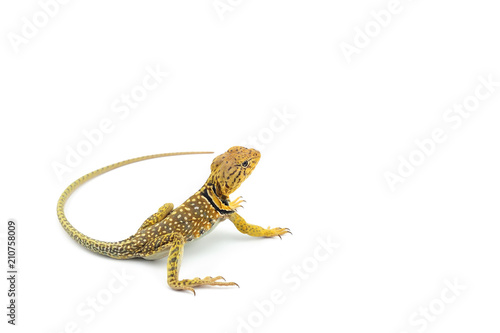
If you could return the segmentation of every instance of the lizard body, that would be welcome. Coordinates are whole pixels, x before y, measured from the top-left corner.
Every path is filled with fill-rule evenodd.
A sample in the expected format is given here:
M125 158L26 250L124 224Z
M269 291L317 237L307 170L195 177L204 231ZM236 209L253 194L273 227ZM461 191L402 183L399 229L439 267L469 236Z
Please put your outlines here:
M168 283L171 288L178 290L189 290L195 293L193 287L204 285L217 285L221 286L238 285L233 282L217 281L223 279L219 276L214 278L210 277L179 280L178 276L183 249L185 243L198 239L214 229L221 222L229 218L240 232L256 237L269 237L280 236L290 232L288 228L269 228L265 229L259 226L248 224L236 211L243 201L240 197L233 201L229 200L229 195L234 192L253 171L260 159L260 153L256 150L235 146L215 158L212 163L210 176L202 187L182 204L174 209L174 205L170 203L165 204L155 213L145 220L136 233L124 240L116 242L104 242L89 237L80 232L69 223L64 212L64 206L71 193L82 184L97 176L122 166L141 161L160 157L193 154L204 154L209 152L173 153L159 154L140 157L119 162L94 171L81 177L67 187L58 200L57 211L59 221L68 234L79 243L91 251L117 259L143 258L149 260L155 260L168 256L167 267Z

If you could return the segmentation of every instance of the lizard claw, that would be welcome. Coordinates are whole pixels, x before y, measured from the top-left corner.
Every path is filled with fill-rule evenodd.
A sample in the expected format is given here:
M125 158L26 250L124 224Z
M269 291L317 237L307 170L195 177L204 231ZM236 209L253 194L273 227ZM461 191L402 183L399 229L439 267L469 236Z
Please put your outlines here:
M247 201L243 200L241 196L237 198L229 203L229 207L233 210L235 210L239 208L243 208L244 207L240 204Z
M282 228L276 227L278 228L272 228L272 230L269 226L265 231L264 237L273 237L278 236L281 240L282 238L281 236L287 233L288 233L292 234L289 228Z

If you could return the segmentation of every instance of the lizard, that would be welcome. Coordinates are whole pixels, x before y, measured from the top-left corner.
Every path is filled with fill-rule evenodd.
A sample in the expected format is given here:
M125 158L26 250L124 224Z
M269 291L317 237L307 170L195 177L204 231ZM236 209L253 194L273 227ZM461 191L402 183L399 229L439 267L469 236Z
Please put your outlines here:
M148 260L155 260L167 257L167 283L173 290L187 290L196 295L194 287L207 285L214 286L240 286L234 282L227 282L222 276L186 279L179 280L179 270L185 244L198 239L212 231L220 222L229 219L241 233L256 237L273 237L291 233L288 228L265 228L247 223L236 211L244 201L241 196L232 201L228 198L251 174L260 160L261 154L258 150L235 146L218 156L212 161L210 174L203 186L183 203L175 208L171 202L163 205L153 214L145 220L135 234L121 241L115 242L107 242L94 239L85 235L72 226L65 216L64 207L67 200L74 191L80 186L93 178L120 167L137 162L161 157L181 155L200 154L209 154L213 152L194 152L164 153L139 157L112 164L89 173L81 177L69 185L61 195L57 204L57 213L59 221L66 232L80 244L91 251L116 259L142 258Z

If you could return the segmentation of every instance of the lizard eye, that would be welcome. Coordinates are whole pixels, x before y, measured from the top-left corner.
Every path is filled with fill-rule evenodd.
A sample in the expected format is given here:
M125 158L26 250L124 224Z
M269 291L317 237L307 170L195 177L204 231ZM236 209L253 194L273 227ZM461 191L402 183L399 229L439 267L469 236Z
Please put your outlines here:
M248 161L244 161L241 165L243 166L241 167L247 168L249 164Z

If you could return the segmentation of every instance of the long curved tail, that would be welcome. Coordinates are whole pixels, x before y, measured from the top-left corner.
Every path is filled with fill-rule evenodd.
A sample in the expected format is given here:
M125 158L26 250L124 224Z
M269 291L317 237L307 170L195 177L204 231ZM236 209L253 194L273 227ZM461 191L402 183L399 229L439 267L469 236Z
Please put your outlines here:
M168 153L149 155L130 159L109 165L91 172L81 177L68 186L59 198L57 205L57 212L58 218L62 226L71 237L84 247L94 252L104 255L119 259L124 259L132 257L132 253L127 252L126 240L118 242L104 242L89 237L83 234L70 224L65 215L64 210L64 206L67 200L70 196L79 186L96 177L110 171L123 166L137 162L161 157L198 154L209 154L213 152L179 152L175 153Z

